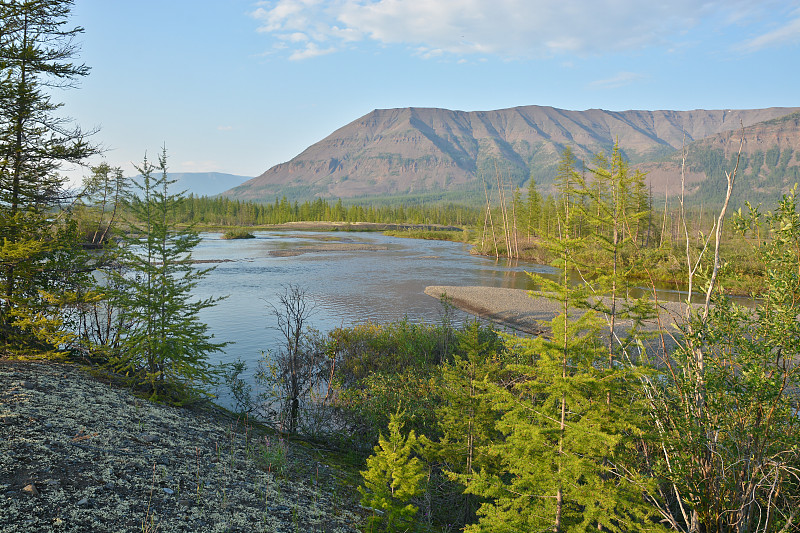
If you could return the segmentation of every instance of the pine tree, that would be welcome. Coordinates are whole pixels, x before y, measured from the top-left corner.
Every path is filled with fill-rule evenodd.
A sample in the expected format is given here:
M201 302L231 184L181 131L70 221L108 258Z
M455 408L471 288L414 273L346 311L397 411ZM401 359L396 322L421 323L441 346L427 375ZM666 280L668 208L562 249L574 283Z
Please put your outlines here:
M163 151L157 168L145 160L137 169L142 177L138 194L129 197L129 209L132 215L129 231L124 237L124 245L119 258L126 270L111 272L115 288L113 302L121 309L120 324L124 331L114 362L116 367L130 375L149 390L154 398L162 398L171 393L171 400L180 401L201 391L218 376L218 372L208 361L208 354L222 349L225 343L215 343L206 326L199 318L199 311L213 305L218 299L196 300L191 291L210 270L194 268L190 253L200 240L198 234L190 229L176 229L173 219L177 206L184 200L180 195L169 194L166 155ZM160 170L160 176L154 177L154 170Z
M410 455L417 445L417 437L412 429L406 438L402 433L402 421L403 413L399 412L390 416L388 440L381 435L372 455L367 460L367 470L360 472L365 484L357 489L362 495L361 504L382 513L370 518L370 531L397 531L407 531L419 509L409 501L422 492L421 483L425 475L425 467L419 459Z

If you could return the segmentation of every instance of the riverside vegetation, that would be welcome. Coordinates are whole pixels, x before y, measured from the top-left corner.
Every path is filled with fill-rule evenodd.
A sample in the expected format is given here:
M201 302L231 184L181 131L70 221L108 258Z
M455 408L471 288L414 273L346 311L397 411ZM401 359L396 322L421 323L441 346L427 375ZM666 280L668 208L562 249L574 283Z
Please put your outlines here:
M274 312L285 342L271 349L257 373L260 392L241 379L242 364L222 369L208 364L208 354L220 348L197 315L215 299L197 301L190 296L206 271L190 264L198 233L182 224L202 215L194 206L226 201L182 197L170 193L165 151L154 166L143 160L138 194L129 194L121 170L102 165L93 168L81 197L69 199L57 170L63 162L78 162L96 152L79 129L69 129L58 120L46 86L70 84L89 70L72 62L79 28L67 29L70 0L40 0L28 2L0 1L2 62L0 141L0 206L2 290L0 305L0 348L4 357L34 357L79 361L106 372L154 402L198 406L221 381L231 388L238 412L285 437L346 453L360 473L360 492L367 531L586 531L787 532L796 530L800 512L800 438L798 408L800 337L800 222L794 189L768 214L753 206L728 216L738 165L725 173L725 202L704 233L682 201L673 221L656 215L640 174L630 172L618 148L597 157L586 171L567 149L558 167L557 194L542 198L531 181L526 208L515 190L507 203L501 176L497 176L500 207L492 209L488 184L485 210L455 207L370 208L313 202L337 221L386 211L407 222L412 213L440 213L436 223L474 224L484 248L523 258L520 237L527 231L538 252L563 272L561 280L537 279L545 296L555 299L563 311L546 325L549 335L532 338L503 334L477 323L454 328L445 307L440 324L362 324L320 333L308 327L312 302L298 285L287 286ZM35 383L3 371L3 427L34 436L52 429L71 434L85 464L96 454L139 453L138 445L158 443L145 427L131 439L132 428L100 436L86 416L68 427L26 426L48 418L64 378L42 366ZM662 266L705 300L675 319L682 333L668 343L677 349L648 353L638 322L652 316L658 296L636 301L626 298L631 278L657 281ZM154 498L192 486L190 449L173 474L154 467L149 500L140 481L122 480L116 498L129 498L138 518L125 520L147 532L156 529L151 503L172 513L177 504ZM269 522L282 513L300 528L300 511L259 502L272 491L272 477L237 469L238 451L226 457L237 480L251 487L260 501L237 497L236 505L259 510L260 518L215 519L214 528L281 529ZM22 448L3 462L5 499L36 497L39 488L10 487L24 478ZM754 310L738 306L725 297L725 289L751 271L761 279ZM284 446L248 447L245 436L242 454L260 454L267 471L285 457ZM751 259L746 270L722 245L734 229ZM320 514L341 512L326 503L322 509L304 509L304 527L325 531ZM52 470L61 467L56 444L38 448ZM108 403L123 410L139 404L131 395L114 393ZM179 422L170 432L215 431L201 422ZM276 201L272 214L287 209L297 218L304 207ZM185 456L188 451L152 446L152 454ZM99 394L94 384L79 394L88 403ZM107 497L91 490L82 507ZM584 283L572 285L569 273L579 273ZM634 324L624 331L617 324L622 317ZM83 527L79 515L69 514L75 528ZM109 464L109 477L126 468ZM208 519L192 515L191 528ZM214 487L229 487L214 473ZM198 498L197 508L214 504Z

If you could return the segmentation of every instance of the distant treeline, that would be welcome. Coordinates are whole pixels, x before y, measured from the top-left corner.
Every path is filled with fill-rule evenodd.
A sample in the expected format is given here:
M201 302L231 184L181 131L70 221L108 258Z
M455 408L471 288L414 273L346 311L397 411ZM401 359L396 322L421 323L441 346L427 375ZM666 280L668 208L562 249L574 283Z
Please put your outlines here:
M272 224L303 221L361 222L461 225L476 225L482 222L482 210L478 208L454 204L388 205L376 206L366 205L345 205L340 199L333 203L321 198L301 203L289 201L284 197L269 204L262 204L231 199L223 197L210 197L189 195L177 208L177 222L229 226L238 225L242 226Z

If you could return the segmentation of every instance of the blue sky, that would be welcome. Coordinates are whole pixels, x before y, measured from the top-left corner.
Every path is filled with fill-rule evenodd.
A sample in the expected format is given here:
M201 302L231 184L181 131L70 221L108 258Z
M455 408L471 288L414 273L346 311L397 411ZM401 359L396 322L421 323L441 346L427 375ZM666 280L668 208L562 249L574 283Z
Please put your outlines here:
M72 22L83 27L80 60L93 69L76 89L54 95L65 104L64 112L85 128L100 127L93 140L106 148L105 160L129 173L146 152L152 157L165 145L172 172L214 171L253 176L291 158L340 127L377 108L434 107L472 111L542 104L565 109L713 109L800 106L800 0L767 1L625 0L301 0L75 0Z

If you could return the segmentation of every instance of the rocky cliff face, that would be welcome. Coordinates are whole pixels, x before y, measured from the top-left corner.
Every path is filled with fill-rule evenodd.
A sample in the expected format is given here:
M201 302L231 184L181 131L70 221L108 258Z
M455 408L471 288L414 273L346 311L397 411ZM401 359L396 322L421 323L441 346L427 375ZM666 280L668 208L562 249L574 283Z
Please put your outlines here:
M570 145L576 156L588 161L597 152L610 150L616 139L632 163L639 164L667 157L687 143L709 138L725 139L742 126L765 124L761 138L772 141L770 121L800 110L796 108L774 108L754 110L632 111L617 112L601 110L571 111L539 106L526 106L493 111L468 112L425 108L412 108L376 110L341 128L289 161L271 168L259 176L225 193L242 199L270 201L281 194L296 200L317 196L346 198L443 192L453 194L482 192L483 180L494 180L498 173L520 187L532 176L545 187L552 182L560 152ZM787 143L796 143L797 136L784 128Z

